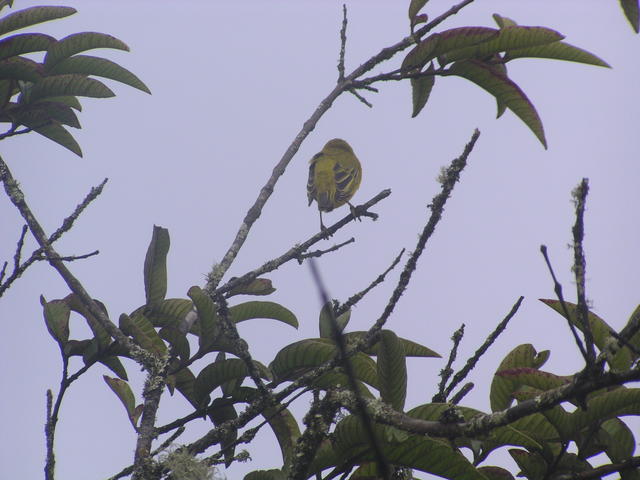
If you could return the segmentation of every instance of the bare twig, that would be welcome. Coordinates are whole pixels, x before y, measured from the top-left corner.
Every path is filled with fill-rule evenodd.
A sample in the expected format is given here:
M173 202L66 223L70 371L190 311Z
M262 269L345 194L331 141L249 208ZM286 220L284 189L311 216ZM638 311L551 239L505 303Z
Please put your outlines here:
M0 140L14 136L28 133L32 131L32 129L31 128L27 128L20 130L16 130L14 126L11 129L6 132L2 134L0 134Z
M467 361L464 367L460 371L456 373L451 382L445 391L445 399L459 383L464 380L470 371L475 367L476 363L504 330L510 321L517 312L524 298L521 296L512 307L510 311L487 338L485 341Z
M577 473L565 474L561 474L553 478L559 480L584 480L597 479L601 477L615 473L631 470L640 467L640 456L636 456L622 462L605 465L589 470Z
M462 324L459 329L455 331L451 338L453 344L449 354L449 357L445 368L441 370L440 375L441 379L438 391L432 398L432 402L444 403L446 400L445 390L446 384L449 379L454 372L452 366L457 356L457 351L460 343L464 335L465 324Z
M387 274L396 267L405 251L403 248L398 255L387 269L375 279L363 290L350 297L347 301L338 307L335 311L335 317L338 317L354 306L370 291L385 280Z
M371 103L355 89L351 89L350 88L349 93L353 94L359 101L365 105L370 108L373 108L373 104Z
M563 296L562 286L558 281L556 277L548 255L546 245L541 245L540 250L544 258L554 284L554 291L560 303L564 316L573 335L575 341L586 363L589 362L587 353L578 334L576 329L571 320L571 316Z
M471 391L474 386L473 382L468 382L455 394L452 396L451 401L452 404L456 405Z
M378 467L381 477L385 480L389 480L391 476L391 469L384 455L377 436L374 431L372 421L366 407L364 400L360 394L353 367L347 355L347 348L345 340L337 321L333 309L329 308L329 317L331 322L332 336L338 348L340 362L343 366L348 379L350 388L354 395L356 404L358 407L356 413L361 417L363 426L371 445ZM315 260L311 259L310 263L311 273L319 293L321 305L325 305L330 301L330 297L324 284L317 268ZM307 472L302 471L301 475ZM338 409L334 409L334 414Z
M587 360L587 366L594 366L596 356L594 346L594 341L588 316L589 313L586 298L586 261L583 248L584 230L584 214L586 199L589 190L588 183L588 179L583 178L580 184L576 188L573 193L576 210L576 218L575 223L572 229L573 239L574 261L573 270L575 275L577 292L577 320L581 323L586 346Z
M345 77L345 57L346 43L347 17L347 9L346 4L343 4L343 17L342 26L340 32L341 45L340 49L338 65L338 83L342 82Z
M353 81L372 69L377 65L391 58L396 54L414 44L430 31L463 8L475 0L463 0L415 32L395 44L383 49L358 67L335 86L333 90L322 100L316 109L304 123L302 128L274 168L270 177L262 188L253 204L249 209L231 244L220 263L215 266L208 276L206 290L212 294L231 265L242 247L254 223L260 216L263 208L274 190L275 185L284 172L303 141L315 127L317 123L340 95L354 87Z
M339 244L334 245L334 246L324 250L317 250L309 252L304 254L300 254L296 259L300 265L305 259L312 258L317 258L327 253L333 252L351 243L355 243L355 238L351 237L350 239Z

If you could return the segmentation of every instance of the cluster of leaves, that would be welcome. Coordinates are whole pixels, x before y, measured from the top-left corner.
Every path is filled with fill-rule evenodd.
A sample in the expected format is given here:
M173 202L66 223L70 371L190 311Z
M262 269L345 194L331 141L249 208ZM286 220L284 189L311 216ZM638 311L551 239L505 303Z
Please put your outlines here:
M421 40L404 58L402 68L411 78L414 117L418 115L426 105L435 84L435 76L455 76L467 79L484 89L495 97L497 102L497 118L508 108L526 124L546 148L546 141L542 122L534 106L519 86L508 76L507 65L510 61L520 58L545 58L577 62L605 67L610 67L607 63L591 53L562 41L564 36L553 30L543 27L518 26L512 19L493 14L499 29L484 27L465 27L455 28L432 34ZM413 26L427 19L410 9L410 17Z
M75 111L81 111L81 105L77 97L107 98L115 95L104 83L91 77L95 76L119 81L150 94L148 87L131 72L117 64L104 58L78 54L95 48L107 48L129 51L128 46L113 36L94 32L85 32L73 34L58 40L48 35L38 33L8 34L36 24L69 16L77 12L74 8L57 6L39 6L16 11L0 19L0 122L11 124L10 128L0 139L19 133L34 131L50 139L82 157L81 147L65 127L81 128ZM43 60L39 62L25 55L44 52ZM9 3L1 2L0 11ZM25 130L18 130L23 125Z

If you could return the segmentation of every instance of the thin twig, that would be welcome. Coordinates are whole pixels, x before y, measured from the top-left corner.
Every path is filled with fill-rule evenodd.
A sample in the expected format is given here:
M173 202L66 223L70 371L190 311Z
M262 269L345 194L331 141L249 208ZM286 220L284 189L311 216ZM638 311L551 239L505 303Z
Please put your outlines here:
M8 138L13 136L25 134L30 132L33 130L30 128L26 128L22 130L17 130L13 128L8 131L2 134L0 134L0 140L5 140L3 139Z
M151 452L151 456L155 456L168 448L185 430L185 426L181 426L176 429L177 430L171 434L158 448Z
M296 259L300 265L305 259L312 258L317 258L327 253L333 252L351 243L355 243L355 238L351 237L349 240L333 246L328 249L322 250L317 250L309 252L304 254L300 254Z
M335 311L335 317L337 318L358 303L370 291L385 280L387 274L396 267L405 251L403 248L387 269L375 279L363 290L350 297L347 301L338 307Z
M470 382L468 382L456 393L452 396L451 401L452 404L456 405L473 389L474 385L474 383Z
M463 323L458 330L455 331L451 338L453 343L446 366L440 372L441 382L440 380L438 392L432 397L432 402L441 403L447 402L445 393L446 383L454 372L452 366L457 356L457 351L460 343L464 335L465 324Z
M329 316L332 329L332 336L338 348L340 362L343 366L348 379L350 388L356 398L357 414L361 417L366 436L369 440L377 463L380 476L385 480L391 479L391 469L384 455L377 436L375 433L370 415L367 411L366 405L359 390L353 367L347 355L347 348L344 336L337 322L333 309L329 308ZM312 259L309 263L313 279L316 285L320 299L321 305L327 305L330 301L330 297L318 270L315 260Z
M524 298L522 295L512 307L510 311L496 327L493 332L489 335L485 341L467 361L464 367L458 372L454 376L451 382L445 390L445 399L457 385L466 378L469 373L475 366L477 362L481 357L494 342L507 326L509 322L516 314Z
M585 342L587 356L586 360L589 367L594 366L596 354L595 356L594 340L589 320L589 312L586 299L586 261L583 248L584 230L584 214L586 199L589 190L588 183L588 179L583 178L580 184L576 188L573 193L576 211L576 218L575 223L572 229L573 239L574 261L573 269L576 281L577 297L577 320L581 324Z
M338 65L338 84L344 80L345 66L345 53L346 47L347 13L347 9L346 4L343 4L343 17L342 26L340 32L341 45L340 49Z
M561 474L554 477L557 480L586 480L597 479L604 476L629 470L635 469L640 467L640 456L634 456L622 462L605 465L589 470L577 473L565 474Z
M560 303L564 316L573 335L575 341L586 363L588 364L588 358L589 358L575 327L572 322L570 313L564 299L563 294L562 285L558 282L549 258L546 245L541 245L540 250L544 258L550 274L554 283L554 291Z
M368 101L367 99L354 89L349 89L349 93L353 94L359 101L365 105L370 108L373 108L373 104Z

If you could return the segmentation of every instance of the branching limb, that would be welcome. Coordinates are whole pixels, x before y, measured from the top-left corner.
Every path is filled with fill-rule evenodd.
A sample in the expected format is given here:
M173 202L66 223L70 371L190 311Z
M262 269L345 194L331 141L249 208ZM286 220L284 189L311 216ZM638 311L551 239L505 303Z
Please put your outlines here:
M325 232L318 232L306 241L289 249L282 255L265 263L260 267L239 277L232 279L216 290L217 294L225 293L239 286L248 284L259 276L277 269L285 263L293 259L297 259L313 245L325 239ZM359 213L366 211L373 206L390 195L391 191L387 189L381 192L365 203L356 207ZM354 216L350 214L325 230L332 235L350 222L354 220Z
M489 336L476 352L467 361L465 365L460 371L456 373L451 382L445 391L445 399L461 381L463 381L471 370L475 367L476 363L504 330L510 321L516 314L524 298L521 296L512 307L510 311Z
M601 466L584 472L569 474L561 474L555 477L556 480L585 480L598 479L601 477L612 474L639 468L640 466L640 456L635 456L625 461Z
M577 346L586 363L588 364L589 358L575 327L570 319L571 317L563 296L563 291L562 286L558 281L556 277L548 255L546 245L541 245L540 250L544 258L550 274L554 283L554 291L560 303L565 318L572 333Z
M13 126L11 129L6 132L2 134L0 134L0 140L14 136L28 133L32 131L32 129L30 128L25 128L21 130L16 130L17 126Z

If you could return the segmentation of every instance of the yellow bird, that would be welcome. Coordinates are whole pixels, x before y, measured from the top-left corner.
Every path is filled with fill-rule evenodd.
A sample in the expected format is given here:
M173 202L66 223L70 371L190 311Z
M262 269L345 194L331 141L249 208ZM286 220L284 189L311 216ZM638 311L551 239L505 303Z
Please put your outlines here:
M332 139L326 143L321 152L317 153L310 161L307 191L309 205L316 199L320 215L320 225L323 232L326 228L322 221L322 212L329 212L336 208L348 203L355 217L355 209L349 201L360 186L362 171L361 165L350 145L343 139Z

